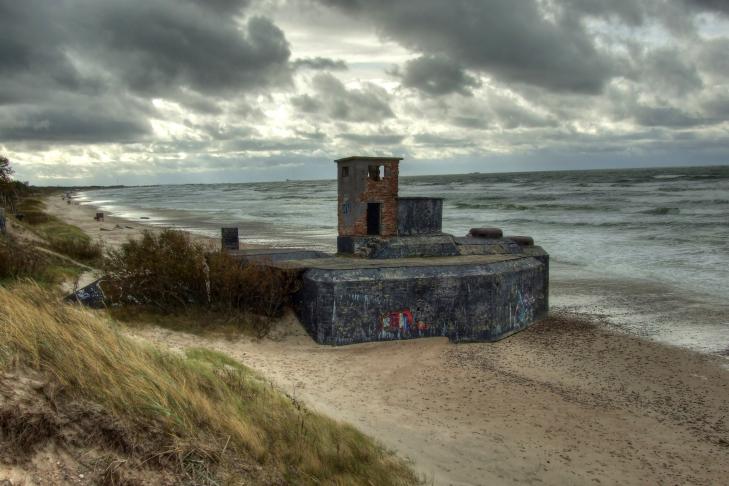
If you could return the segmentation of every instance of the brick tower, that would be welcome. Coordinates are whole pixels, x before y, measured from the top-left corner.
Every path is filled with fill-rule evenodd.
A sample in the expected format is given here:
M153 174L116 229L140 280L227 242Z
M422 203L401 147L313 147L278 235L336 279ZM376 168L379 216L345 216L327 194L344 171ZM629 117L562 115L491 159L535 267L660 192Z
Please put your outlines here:
M356 237L371 236L388 237L397 235L398 185L399 162L402 158L390 157L371 157L353 156L336 160L338 168L338 237Z

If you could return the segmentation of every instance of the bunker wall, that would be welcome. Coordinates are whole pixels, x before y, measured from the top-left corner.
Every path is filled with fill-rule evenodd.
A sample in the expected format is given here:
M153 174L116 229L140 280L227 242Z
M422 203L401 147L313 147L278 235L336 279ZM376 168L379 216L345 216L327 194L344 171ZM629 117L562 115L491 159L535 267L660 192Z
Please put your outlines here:
M481 265L442 267L401 267L376 269L334 270L310 269L303 274L303 287L296 297L297 312L301 321L315 340L322 344L341 345L362 342L436 336L446 336L452 341L492 341L500 339L526 327L547 314L546 265L534 257Z
M432 198L418 197L416 198L398 198L398 235L403 236L408 236L432 234L442 233L442 218L443 200L440 198Z

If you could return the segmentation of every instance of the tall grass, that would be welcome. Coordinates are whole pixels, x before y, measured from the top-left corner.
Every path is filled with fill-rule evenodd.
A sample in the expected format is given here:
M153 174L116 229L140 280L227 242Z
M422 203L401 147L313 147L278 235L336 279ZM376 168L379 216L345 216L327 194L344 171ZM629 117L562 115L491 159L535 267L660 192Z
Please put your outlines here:
M50 294L29 283L10 291L0 287L0 369L21 366L31 367L53 377L68 395L100 404L111 413L135 424L152 438L151 445L137 449L151 461L178 463L181 475L204 469L212 480L239 481L243 470L271 483L364 485L415 484L417 478L405 464L350 426L341 424L309 411L299 403L279 393L254 372L224 355L201 349L191 351L184 355L171 354L126 338L117 331L113 323L88 310L61 304ZM263 467L259 472L250 473L252 463Z
M126 304L135 303L155 306L166 311L172 311L191 306L203 306L219 310L241 310L269 317L280 315L297 287L299 281L295 272L280 270L267 266L242 264L227 253L219 250L209 250L201 243L192 241L187 233L173 230L165 230L157 234L145 231L140 239L131 239L119 248L109 250L104 267L110 276L103 289L113 302Z
M0 280L7 279L15 279L25 277L38 277L44 272L48 264L46 256L42 255L31 246L23 244L15 240L14 236L9 235L0 235Z

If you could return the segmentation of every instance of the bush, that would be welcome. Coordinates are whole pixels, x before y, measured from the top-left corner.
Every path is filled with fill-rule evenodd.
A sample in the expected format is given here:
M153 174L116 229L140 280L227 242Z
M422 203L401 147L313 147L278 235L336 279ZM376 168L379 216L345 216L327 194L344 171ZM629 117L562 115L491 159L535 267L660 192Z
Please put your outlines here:
M187 233L173 230L164 230L158 235L146 230L140 240L130 240L119 248L108 253L104 266L110 277L104 285L105 292L112 303L152 305L167 312L193 305L210 307L214 309L244 311L271 317L280 315L290 300L291 294L296 290L298 280L295 273L258 265L243 265L227 253L220 251L207 251L204 245L192 241Z

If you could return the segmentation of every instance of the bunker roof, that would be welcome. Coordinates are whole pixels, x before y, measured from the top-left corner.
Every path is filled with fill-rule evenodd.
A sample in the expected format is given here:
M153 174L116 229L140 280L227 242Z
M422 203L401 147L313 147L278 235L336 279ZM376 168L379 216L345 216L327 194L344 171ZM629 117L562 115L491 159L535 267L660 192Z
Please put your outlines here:
M334 161L335 163L348 162L360 160L365 161L391 161L395 160L399 161L404 159L401 157L390 157L384 156L380 157L374 156L351 156L339 159Z

